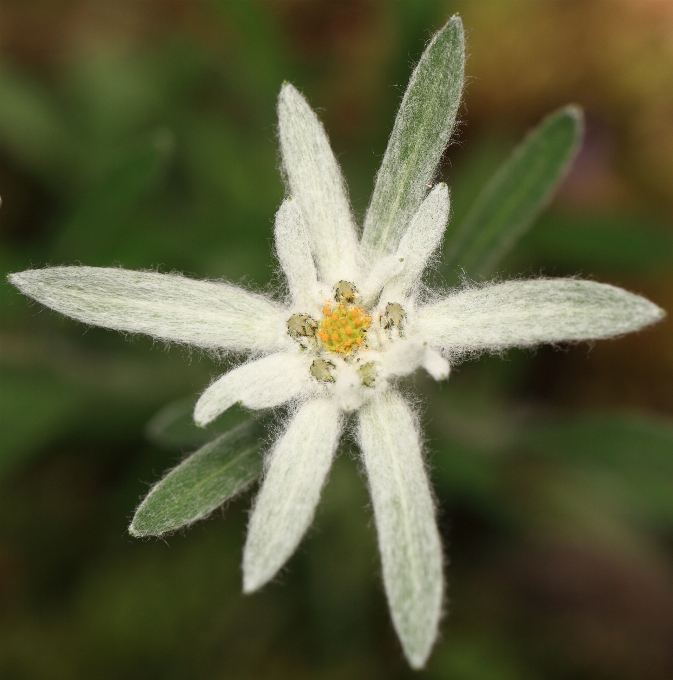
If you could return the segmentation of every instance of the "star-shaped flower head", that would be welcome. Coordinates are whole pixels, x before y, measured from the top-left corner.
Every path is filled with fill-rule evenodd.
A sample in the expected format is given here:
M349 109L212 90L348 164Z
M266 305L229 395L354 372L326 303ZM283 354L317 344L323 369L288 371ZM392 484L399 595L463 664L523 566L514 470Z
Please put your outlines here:
M440 244L449 216L449 193L445 184L431 185L438 164L451 135L463 81L464 54L462 24L454 17L431 41L414 72L400 108L360 236L353 218L342 176L322 125L301 94L292 85L283 84L278 103L280 141L289 194L275 217L275 249L289 287L286 299L269 299L225 283L194 280L177 275L88 267L56 267L15 273L9 280L26 294L53 309L83 322L220 352L248 351L250 359L211 384L196 403L195 420L204 426L237 402L253 410L290 404L290 417L267 455L263 481L251 515L243 559L244 591L252 592L271 580L295 550L311 523L340 438L352 412L371 494L385 585L394 625L410 664L422 668L435 640L443 602L443 560L432 495L422 455L422 440L415 411L396 387L397 380L421 367L437 380L447 379L451 363L486 351L605 338L634 331L661 318L664 312L646 299L609 285L573 279L535 279L469 287L444 295L429 293L421 284L422 272Z

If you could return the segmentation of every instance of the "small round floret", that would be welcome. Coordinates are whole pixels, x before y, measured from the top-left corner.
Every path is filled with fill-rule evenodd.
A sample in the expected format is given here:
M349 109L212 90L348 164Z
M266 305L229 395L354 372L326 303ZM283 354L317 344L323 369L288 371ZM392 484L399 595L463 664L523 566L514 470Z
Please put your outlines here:
M394 328L402 329L404 323L406 318L406 314L400 303L388 303L381 321L384 328L388 330Z
M357 290L354 284L344 280L342 280L335 285L334 290L334 297L337 303L343 303L341 302L352 303L357 296Z
M304 337L310 337L314 336L318 326L317 322L307 314L294 314L288 319L287 324L288 332L293 339L298 339Z
M335 365L330 361L321 359L317 359L312 362L310 369L310 374L320 382L334 382L335 380L331 372L335 369Z

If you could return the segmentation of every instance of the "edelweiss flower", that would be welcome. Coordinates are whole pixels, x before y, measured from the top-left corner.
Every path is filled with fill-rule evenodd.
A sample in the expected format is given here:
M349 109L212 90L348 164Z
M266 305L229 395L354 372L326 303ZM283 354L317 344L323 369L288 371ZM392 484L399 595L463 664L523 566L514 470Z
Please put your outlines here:
M291 85L283 84L278 105L280 143L290 196L282 204L275 218L275 250L288 282L289 296L282 303L221 282L196 281L178 275L107 268L57 267L21 272L9 278L18 289L47 306L83 322L217 351L248 351L251 359L218 379L202 394L195 408L195 421L204 426L237 402L253 410L291 404L291 418L268 454L262 486L254 504L243 558L244 590L250 593L268 582L288 560L309 527L349 413L357 412L355 425L372 498L385 585L396 630L412 666L424 665L435 638L443 600L443 560L432 495L422 456L422 440L413 408L396 388L396 380L422 367L437 381L448 378L451 362L487 351L604 338L636 330L661 318L663 311L645 299L609 285L573 279L540 279L499 283L463 289L447 295L428 293L421 284L422 272L440 244L449 216L449 193L444 183L428 188L451 132L462 82L463 56L461 22L455 18L435 37L415 71L396 121L360 238L349 205L343 179L322 126L302 95ZM422 96L428 80L444 90L435 100L447 102L443 110L425 110ZM413 132L426 123L433 126L431 134ZM433 70L446 72L439 80Z

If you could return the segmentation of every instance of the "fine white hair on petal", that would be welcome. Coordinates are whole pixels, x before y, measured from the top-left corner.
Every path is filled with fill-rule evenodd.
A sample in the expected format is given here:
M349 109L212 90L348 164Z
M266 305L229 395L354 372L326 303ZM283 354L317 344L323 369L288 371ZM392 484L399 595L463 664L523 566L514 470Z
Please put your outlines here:
M420 439L412 412L403 399L391 389L374 397L360 409L359 438L371 494L381 556L384 582L394 625L410 664L419 669L425 664L437 634L443 599L443 563L441 543L436 524L434 506L422 457Z
M423 367L436 381L447 380L450 374L450 365L447 359L442 356L439 352L428 346L426 349L422 364Z
M225 283L193 280L180 275L110 268L76 266L36 269L10 275L8 280L23 293L54 310L88 324L134 333L145 333L161 340L188 344L208 349L268 351L279 347L285 339L282 311L266 298Z
M404 232L426 193L450 138L460 100L463 83L465 58L463 27L460 17L454 16L430 41L413 72L398 111L385 153L376 178L375 186L365 220L361 243L364 259L372 263L379 255L394 253Z
M254 505L249 524L243 559L244 592L248 593L256 590L269 581L292 555L312 521L335 451L341 428L341 419L338 408L332 399L319 398L305 402L294 416L285 432L271 450L267 472Z
M306 312L311 312L316 303L318 286L315 266L311 250L305 222L297 200L291 197L284 200L276 215L275 222L275 246L279 261L288 281L294 307Z
M309 373L311 358L298 352L281 352L249 362L230 371L211 384L203 393L195 406L194 421L203 427L237 402L251 409L260 409L271 408L285 403L311 391L313 384Z
M381 373L384 378L395 376L404 376L413 373L417 368L423 364L427 348L427 345L417 338L411 339L400 339L387 345L385 349L379 356L381 364Z
M356 264L358 248L356 230L353 222L344 182L323 126L302 95L291 84L283 84L278 101L279 133L283 163L289 184L290 193L298 200L308 227L308 231L321 277L331 285L341 280L354 281L357 277Z
M420 206L402 237L395 258L404 265L402 271L387 283L382 296L382 301L398 301L404 298L419 280L431 257L440 244L447 224L450 210L449 190L445 183L436 185Z
M427 338L430 344L455 357L486 351L500 351L510 347L523 347L546 343L556 343L600 339L635 331L665 317L665 312L647 299L608 284L572 279L539 279L498 283L461 292L417 310L415 322L416 331Z
M360 289L361 295L360 304L367 308L373 304L381 291L388 281L400 273L404 269L404 264L397 255L389 255L380 258L371 269Z
M333 397L339 408L345 411L353 411L359 408L362 404L367 394L368 388L362 385L362 380L355 367L341 361L337 369L336 380L332 390Z

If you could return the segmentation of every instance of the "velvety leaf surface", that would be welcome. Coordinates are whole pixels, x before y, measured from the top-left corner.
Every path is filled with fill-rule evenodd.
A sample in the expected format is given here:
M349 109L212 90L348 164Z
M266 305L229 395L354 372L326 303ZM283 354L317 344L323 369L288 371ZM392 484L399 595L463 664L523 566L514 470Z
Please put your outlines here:
M136 537L164 534L192 523L204 517L250 484L261 473L262 459L260 452L263 442L264 430L256 421L250 421L240 425L200 448L156 484L139 507L129 528L129 532Z
M394 252L399 240L428 190L428 186L433 180L438 164L451 136L462 92L464 72L465 51L462 21L455 15L434 38L422 56L412 76L400 107L378 175L366 219L362 240L364 247L373 256Z
M575 156L582 135L583 121L581 109L570 105L547 117L521 144L491 178L477 198L473 206L447 246L447 265L448 269L463 268L469 276L486 275L492 272L500 260L515 244L542 209L546 206Z

